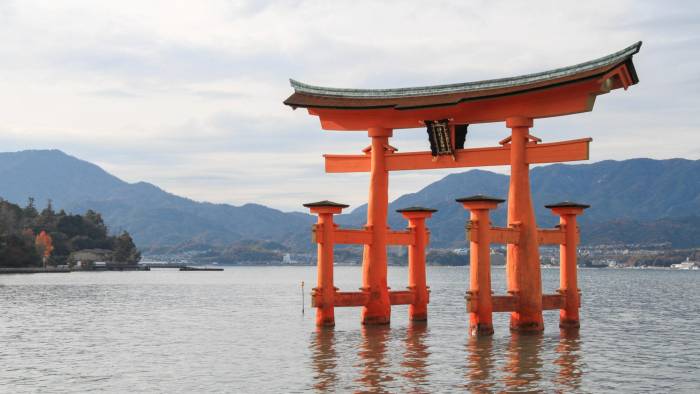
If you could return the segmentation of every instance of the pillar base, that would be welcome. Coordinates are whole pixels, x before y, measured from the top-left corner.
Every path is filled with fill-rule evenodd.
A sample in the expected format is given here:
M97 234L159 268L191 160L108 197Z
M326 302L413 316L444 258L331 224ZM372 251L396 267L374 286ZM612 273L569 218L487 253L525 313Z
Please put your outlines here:
M511 317L510 325L510 329L512 332L531 333L541 332L544 331L544 325L541 312L538 317L527 319L523 319L522 317L513 315Z
M422 303L418 305L410 304L408 309L409 321L426 321L428 317L428 307L427 303ZM422 299L427 301L427 291Z
M428 320L428 318L427 313L417 313L409 316L409 320L415 322L423 322Z
M470 326L469 331L470 335L477 336L491 336L494 334L494 330L492 324L487 324L481 323L479 324Z
M389 325L390 323L390 317L382 316L363 316L362 319L362 324L368 326L372 326Z
M391 304L389 296L388 287L371 291L368 287L363 287L359 289L370 294L369 295L369 302L362 308L361 317L361 321L363 325L387 325L390 323L391 309Z
M324 318L326 319L320 318L322 319L317 319L316 324L317 327L334 327L335 325L335 323L334 318Z
M562 329L579 329L580 327L580 321L578 320L570 319L566 319L564 320L560 320L559 327Z

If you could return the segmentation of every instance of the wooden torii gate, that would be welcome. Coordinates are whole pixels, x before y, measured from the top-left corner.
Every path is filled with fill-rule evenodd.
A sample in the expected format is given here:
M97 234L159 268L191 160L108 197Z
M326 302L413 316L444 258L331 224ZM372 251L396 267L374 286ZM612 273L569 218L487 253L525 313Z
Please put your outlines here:
M511 312L511 329L518 331L543 331L542 309L560 309L560 327L578 327L579 291L576 282L576 247L578 240L576 217L588 206L571 202L567 202L546 206L561 217L559 229L537 229L531 197L529 174L529 164L588 160L590 138L544 143L530 133L534 119L592 111L596 96L639 83L632 59L642 46L640 41L622 50L598 59L568 67L517 77L458 84L396 89L343 89L314 86L290 80L295 92L283 103L293 108L306 108L310 114L319 117L323 130L367 131L372 144L359 155L325 154L325 171L331 173L370 172L370 181L367 220L364 230L339 229L333 222L333 216L348 206L327 201L305 204L319 219L312 232L318 245L318 285L313 292L312 301L317 310L317 325L334 325L334 306L362 306L362 324L389 324L391 305L408 304L411 320L426 320L429 293L425 280L425 249L430 239L424 223L434 210L414 206L400 211L409 221L408 231L391 231L387 225L389 172L393 171L509 165L511 170L508 198L508 228L497 228L490 225L488 211L504 200L485 196L473 196L458 200L471 214L469 237L471 250L470 289L467 293L467 309L470 314L470 333L492 334L491 312ZM445 137L449 146L441 146L449 155L437 155L433 152L399 152L388 143L395 129L412 129L444 119L450 133ZM340 292L333 284L333 244L363 244L362 287L359 292ZM455 145L455 126L503 121L511 134L494 147L462 149ZM542 244L561 244L561 285L558 294L542 294L539 248ZM404 291L390 291L387 285L387 245L407 245L409 249L409 288ZM491 296L489 246L490 242L507 244L507 279L508 295Z

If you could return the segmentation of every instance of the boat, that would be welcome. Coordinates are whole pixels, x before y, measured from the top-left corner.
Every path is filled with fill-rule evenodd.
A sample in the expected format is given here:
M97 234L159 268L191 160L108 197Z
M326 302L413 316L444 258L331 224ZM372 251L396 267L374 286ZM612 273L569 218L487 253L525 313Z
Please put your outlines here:
M209 267L198 267L184 266L179 268L179 271L221 271L225 270L223 268Z
M687 260L686 261L676 264L672 264L670 267L674 269L685 270L696 270L700 269L700 263L694 261L690 261L688 256Z

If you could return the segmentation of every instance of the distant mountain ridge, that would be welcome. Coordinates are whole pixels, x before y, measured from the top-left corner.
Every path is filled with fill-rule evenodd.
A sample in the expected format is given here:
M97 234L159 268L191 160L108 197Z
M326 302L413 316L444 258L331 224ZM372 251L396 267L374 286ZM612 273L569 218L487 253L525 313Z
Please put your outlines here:
M92 209L102 213L106 223L113 232L124 229L130 232L138 246L171 245L192 241L213 244L225 244L242 239L272 239L292 245L299 242L307 242L299 230L307 227L314 221L311 216L298 213L286 213L257 204L247 204L239 207L226 204L215 204L195 201L174 195L146 182L127 183L91 163L75 158L57 150L31 150L11 153L0 153L0 197L12 202L24 205L29 197L34 197L40 209L48 199L52 200L54 208L79 213Z
M81 214L90 208L102 213L111 231L128 230L138 246L147 249L162 246L189 245L225 245L244 239L273 241L297 249L311 250L309 227L315 217L299 212L284 212L256 204L237 206L199 202L171 194L149 183L127 183L91 163L75 158L57 150L32 150L0 154L0 198L23 205L30 196L35 198L40 209L48 198L53 201L54 208ZM531 184L538 223L542 227L553 226L557 220L542 205L565 200L573 200L593 205L581 219L583 243L653 242L671 242L678 246L700 246L700 161L680 159L661 160L632 159L623 161L603 161L598 163L569 165L558 164L533 168L531 172ZM432 233L432 245L438 247L464 246L464 225L467 214L454 199L473 194L486 194L507 198L508 176L476 169L446 176L415 193L407 194L390 203L389 223L394 228L404 228L407 222L394 210L413 205L428 206L439 210L428 223ZM366 204L337 219L339 223L356 226L364 224L366 217ZM491 217L495 225L505 225L505 203Z
M688 239L687 235L675 234L670 229L662 230L663 234L634 235L629 231L634 229L633 222L642 223L657 222L657 227L644 226L646 232L663 227L675 226L675 231L683 230L700 235L695 227L700 228L700 223L697 219L700 214L700 160L672 159L667 160L631 159L622 161L608 160L590 164L557 164L532 168L531 173L531 185L533 202L539 227L548 227L557 224L557 218L544 208L546 204L569 200L592 205L581 218L583 241L594 240L598 243L603 243L603 239L588 231L594 228L626 229L624 233L609 233L611 242L625 242L648 238L655 239L675 240L680 246L700 246L700 237ZM427 186L418 192L404 195L389 204L389 222L392 227L404 227L407 222L394 210L416 205L434 208L439 210L428 223L433 234L434 245L457 245L463 242L466 213L460 205L455 202L456 198L477 194L484 194L507 199L509 176L481 170L472 170L461 173L451 174ZM366 216L366 204L337 219L339 223L350 225L362 225ZM492 214L492 221L497 225L506 225L506 202Z

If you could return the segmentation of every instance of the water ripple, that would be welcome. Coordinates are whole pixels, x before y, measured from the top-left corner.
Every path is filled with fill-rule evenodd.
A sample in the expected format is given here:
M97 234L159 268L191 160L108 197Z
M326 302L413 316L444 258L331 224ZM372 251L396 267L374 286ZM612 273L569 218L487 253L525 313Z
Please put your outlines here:
M580 270L580 286L583 291L582 327L578 335L559 331L557 311L545 312L546 331L539 335L512 335L508 330L508 314L494 315L495 336L488 338L468 337L464 298L469 268L430 267L431 302L429 324L412 324L407 321L407 307L393 307L391 327L361 327L357 308L337 308L335 329L317 329L306 296L306 313L302 316L299 282L314 283L314 267L241 267L219 272L191 273L161 270L146 272L43 274L0 277L0 387L2 392L162 392L175 393L208 392L403 392L416 393L449 392L697 392L700 385L700 349L694 341L700 321L700 273L692 272L637 270ZM359 288L360 273L358 267L336 267L337 286L344 290ZM405 287L406 268L390 267L389 285L396 289ZM545 289L557 288L557 270L543 270ZM493 269L494 290L500 293L505 289L504 270Z

